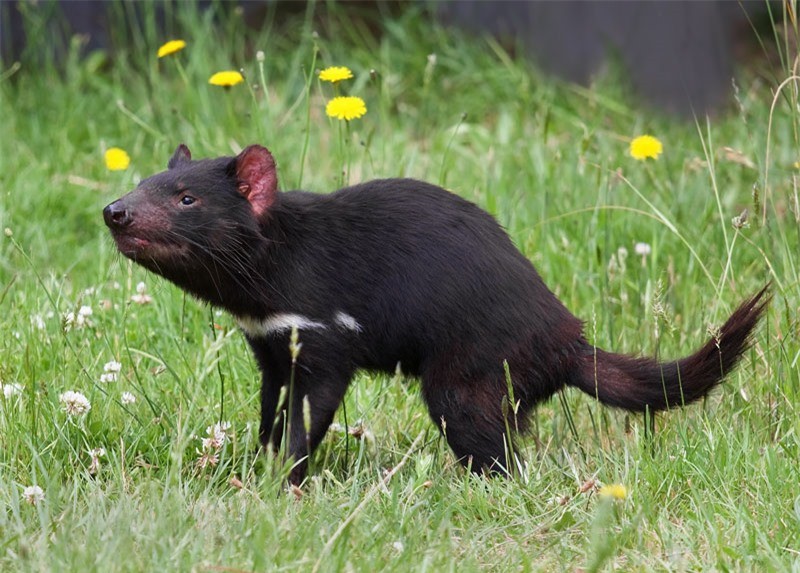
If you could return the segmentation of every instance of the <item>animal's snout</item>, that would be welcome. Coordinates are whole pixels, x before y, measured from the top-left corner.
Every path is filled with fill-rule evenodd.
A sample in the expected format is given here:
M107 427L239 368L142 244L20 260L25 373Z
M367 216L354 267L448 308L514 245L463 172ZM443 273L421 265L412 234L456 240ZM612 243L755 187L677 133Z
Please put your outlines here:
M119 200L106 206L103 211L104 220L107 226L112 229L121 229L129 226L132 222L132 217L129 209Z

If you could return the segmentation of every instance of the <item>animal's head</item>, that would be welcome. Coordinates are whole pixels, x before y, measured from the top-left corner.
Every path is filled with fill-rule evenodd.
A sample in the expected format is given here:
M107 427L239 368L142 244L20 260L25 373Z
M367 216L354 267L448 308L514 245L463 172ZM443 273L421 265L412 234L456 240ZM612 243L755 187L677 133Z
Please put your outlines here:
M120 252L127 257L215 304L225 304L224 290L246 285L241 281L252 282L248 264L253 254L263 248L266 242L261 232L278 197L276 167L273 157L266 148L256 145L248 147L237 156L193 161L189 149L181 143L168 163L168 169L144 180L132 191L105 207L103 215Z

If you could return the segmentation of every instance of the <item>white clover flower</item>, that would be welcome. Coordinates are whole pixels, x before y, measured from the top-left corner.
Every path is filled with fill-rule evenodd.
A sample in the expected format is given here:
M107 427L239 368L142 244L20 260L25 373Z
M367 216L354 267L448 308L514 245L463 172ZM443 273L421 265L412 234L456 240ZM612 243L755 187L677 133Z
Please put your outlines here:
M39 313L31 317L31 323L36 329L41 330L45 330L46 326L45 320Z
M201 439L201 449L196 450L199 458L195 462L197 468L202 470L208 467L215 467L219 462L219 453L226 442L228 438L228 431L231 425L227 422L218 422L211 426L207 427L206 431L208 436Z
M127 392L127 391L122 393L121 398L121 403L124 405L130 405L135 403L136 401L136 396L130 392Z
M122 367L121 363L113 360L108 362L104 366L104 372L108 372L119 373Z
M104 383L116 382L118 378L118 373L120 372L122 365L118 362L113 360L108 362L104 365L104 373L100 377L100 381Z
M63 317L65 327L68 331L72 327L80 328L92 324L88 317L91 317L93 313L91 306L84 305L80 307L77 313L70 312L66 313Z
M648 244L643 242L639 242L635 244L634 249L635 254L641 256L648 256L651 252L651 246Z
M35 505L44 500L44 491L41 487L37 485L28 486L23 489L22 496L24 501L32 505Z
M22 385L15 383L0 383L0 389L2 389L3 396L7 400L17 396L21 394L23 390Z
M139 282L136 287L137 294L131 296L131 301L138 304L144 305L152 302L152 298L146 293L147 289L145 282Z
M66 391L60 395L59 400L62 405L62 409L68 416L80 416L86 414L91 408L91 404L84 394L73 391Z
M228 437L228 431L230 428L230 422L219 422L211 426L207 427L206 431L208 436L202 440L203 448L205 450L218 450L222 448L226 442Z

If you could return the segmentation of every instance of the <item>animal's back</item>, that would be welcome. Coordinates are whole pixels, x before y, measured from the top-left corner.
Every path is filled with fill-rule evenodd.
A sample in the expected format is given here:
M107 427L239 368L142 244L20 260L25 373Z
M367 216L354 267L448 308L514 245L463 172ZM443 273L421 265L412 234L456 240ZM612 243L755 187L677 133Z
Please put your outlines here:
M438 351L452 358L456 347L472 359L489 358L499 364L521 342L534 346L554 339L554 333L568 330L570 340L580 337L581 325L546 287L530 262L515 247L501 226L485 211L440 187L411 179L394 179L369 182L340 190L328 196L311 196L305 193L286 193L284 208L305 213L314 225L292 224L292 229L298 234L288 241L298 245L303 241L329 245L330 253L319 256L316 272L327 275L326 288L337 293L333 298L346 306L344 310L358 319L365 316L365 336L386 337L378 344L403 347L408 369L417 372L419 363Z

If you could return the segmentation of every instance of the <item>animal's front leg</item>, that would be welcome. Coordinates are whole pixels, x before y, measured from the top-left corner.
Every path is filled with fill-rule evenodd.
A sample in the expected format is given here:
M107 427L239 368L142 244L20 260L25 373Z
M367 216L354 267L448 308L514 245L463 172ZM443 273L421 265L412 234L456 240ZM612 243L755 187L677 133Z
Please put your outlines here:
M261 398L261 418L259 430L259 436L262 447L266 450L270 445L270 441L276 449L280 442L280 430L275 424L277 408L281 390L284 382L277 372L270 372L266 371L262 373ZM277 442L274 436L275 431L278 433Z
M353 373L352 369L348 367L320 363L313 365L306 364L301 374L296 373L294 381L289 390L290 400L287 432L288 436L288 454L295 461L288 480L298 486L306 476L308 460L322 440L334 417L335 413L343 399Z

